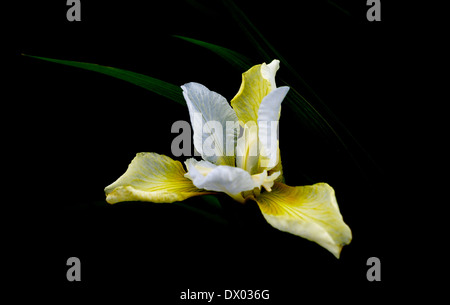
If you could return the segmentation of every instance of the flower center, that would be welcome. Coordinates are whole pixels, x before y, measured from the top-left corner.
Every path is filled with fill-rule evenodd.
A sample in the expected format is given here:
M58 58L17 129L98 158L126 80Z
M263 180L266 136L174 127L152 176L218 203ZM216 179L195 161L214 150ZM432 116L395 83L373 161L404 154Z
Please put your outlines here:
M241 192L241 194L244 199L244 204L247 200L251 199L255 200L260 194L261 191L260 190L258 187L256 187L252 190Z

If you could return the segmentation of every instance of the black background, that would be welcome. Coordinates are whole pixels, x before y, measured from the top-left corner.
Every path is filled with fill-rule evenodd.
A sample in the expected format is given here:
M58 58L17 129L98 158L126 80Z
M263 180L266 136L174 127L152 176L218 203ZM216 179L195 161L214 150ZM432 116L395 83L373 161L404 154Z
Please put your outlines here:
M272 228L264 220L256 204L240 205L219 194L225 223L217 223L178 205L146 203L123 203L108 205L104 200L103 188L119 177L137 152L157 152L173 157L169 146L175 136L169 130L175 120L189 120L187 108L139 87L101 74L20 56L24 54L103 64L144 74L178 85L193 81L201 83L231 100L239 88L242 74L210 51L173 37L181 35L220 45L245 54L256 64L264 61L221 1L110 2L84 0L82 4L81 22L67 22L65 1L30 2L22 5L16 45L20 63L18 101L12 108L16 133L9 153L20 159L10 165L20 168L13 180L18 188L12 239L15 276L12 280L18 287L37 288L29 294L59 301L96 299L103 302L124 298L127 303L168 304L195 304L179 300L181 291L191 290L220 292L226 289L270 289L270 300L261 304L301 304L307 300L378 301L388 296L402 298L399 284L406 279L404 257L398 250L406 246L400 212L407 203L394 197L405 191L398 181L406 174L400 149L408 137L404 74L408 74L412 60L411 39L418 30L413 18L406 18L405 7L395 7L383 0L381 22L368 22L366 1L235 1L245 14L350 131L354 139L334 120L329 119L347 145L345 150L334 137L323 137L302 125L287 107L283 107L280 124L280 145L287 184L294 186L324 181L334 186L342 215L354 234L352 243L344 248L339 261L318 245ZM324 108L298 79L292 79L282 63L277 76L285 79L322 112ZM73 255L81 259L82 282L67 282L66 277L66 260ZM382 282L368 282L366 260L372 256L380 258L382 266ZM192 198L185 202L192 207L209 208L202 199ZM215 298L214 303L232 303Z

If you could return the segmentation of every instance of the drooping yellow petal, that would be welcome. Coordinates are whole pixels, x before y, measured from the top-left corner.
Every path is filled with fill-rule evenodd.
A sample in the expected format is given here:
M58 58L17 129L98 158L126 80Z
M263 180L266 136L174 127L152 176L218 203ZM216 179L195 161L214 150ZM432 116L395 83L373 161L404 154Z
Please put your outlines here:
M328 250L338 258L343 246L349 244L352 238L351 230L344 222L339 210L336 199L334 189L326 183L318 183L313 185L305 186L291 187L281 183L276 182L273 186L271 192L262 193L256 199L263 215L267 222L277 229L294 234L315 242Z
M231 104L236 113L239 120L244 124L250 121L257 122L259 106L263 98L269 93L276 88L275 81L275 75L280 63L277 59L268 65L264 64L256 65L249 69L249 70L242 74L242 82L239 90L235 97L231 100Z
M185 171L181 163L166 156L153 153L138 153L129 165L127 170L120 178L110 185L105 188L106 201L111 204L124 201L148 201L158 203L171 203L177 201L181 201L193 196L201 195L209 193L195 187L190 179L184 177Z

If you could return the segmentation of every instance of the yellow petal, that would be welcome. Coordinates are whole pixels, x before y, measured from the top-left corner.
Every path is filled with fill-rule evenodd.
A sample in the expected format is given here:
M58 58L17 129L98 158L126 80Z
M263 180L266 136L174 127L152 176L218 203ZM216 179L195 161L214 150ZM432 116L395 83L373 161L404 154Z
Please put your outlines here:
M193 196L202 195L208 193L195 187L190 179L184 177L185 171L181 163L166 156L153 153L138 153L129 165L127 170L120 178L110 185L105 188L106 201L111 204L124 201L147 201L159 203L170 203L183 200Z
M338 258L343 246L349 244L352 238L351 230L344 222L339 210L336 199L334 189L326 183L318 183L313 185L305 186L291 187L281 183L276 182L273 186L271 192L262 193L256 199L263 215L269 224L278 229L292 234L297 235L317 243L328 250Z
M242 74L242 82L239 90L235 97L232 99L231 104L236 113L239 120L244 124L250 121L257 122L259 106L263 98L269 93L276 88L275 81L275 75L280 63L277 59L268 65L264 64L256 65L249 69L249 70Z

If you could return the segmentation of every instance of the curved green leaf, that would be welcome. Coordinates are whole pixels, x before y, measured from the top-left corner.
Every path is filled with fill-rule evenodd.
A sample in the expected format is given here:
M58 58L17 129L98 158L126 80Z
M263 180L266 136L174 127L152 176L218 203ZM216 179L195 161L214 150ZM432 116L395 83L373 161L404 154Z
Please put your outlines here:
M186 104L182 95L182 91L180 87L152 77L122 69L90 63L56 59L22 54L22 55L38 59L56 63L88 70L93 71L107 75L123 80L153 92L185 106Z
M213 196L207 198L204 202L206 205L199 204L193 205L192 202L175 202L172 204L183 208L199 215L211 221L221 224L227 224L227 220L223 216L221 213L221 205L218 199Z
M208 49L215 53L221 57L233 66L238 69L244 71L250 68L252 64L251 60L245 56L237 52L221 46L191 38L186 37L177 35L172 36Z

